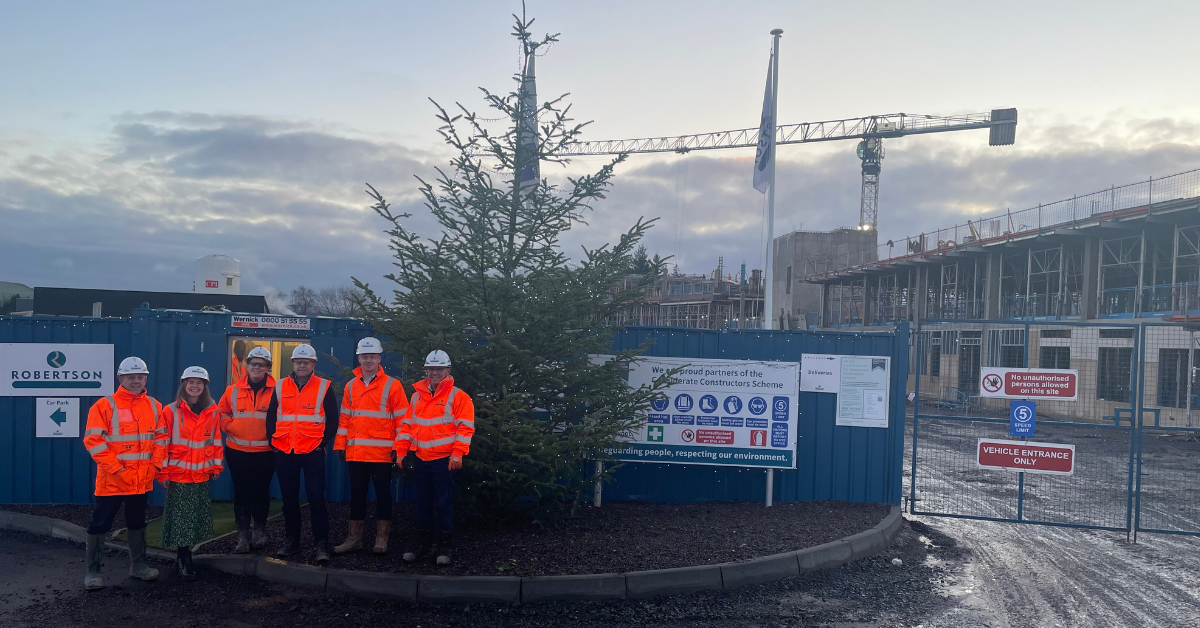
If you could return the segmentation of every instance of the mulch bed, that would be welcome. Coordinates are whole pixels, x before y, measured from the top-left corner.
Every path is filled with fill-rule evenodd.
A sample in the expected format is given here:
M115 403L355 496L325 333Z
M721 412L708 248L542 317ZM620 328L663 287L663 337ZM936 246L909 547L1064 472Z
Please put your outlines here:
M363 553L333 557L330 567L371 571L418 574L535 576L622 572L679 567L735 561L795 550L830 542L875 526L890 510L884 505L826 501L777 504L768 510L759 502L720 502L673 504L645 503L610 503L600 508L582 507L578 516L550 525L523 524L498 528L464 524L455 534L455 565L440 568L430 563L410 565L400 559L406 545L416 537L414 507L406 502L395 505L389 554L379 557L368 551L374 543L375 521L368 515ZM345 539L348 505L330 503L331 547ZM308 509L303 507L302 554L289 560L312 562L312 545ZM272 544L265 551L271 556L285 537L283 517L277 517L267 525ZM237 541L231 537L205 544L201 553L231 553Z
M6 504L0 505L0 509L34 515L54 518L67 521L86 528L90 525L94 507L90 505L27 505ZM147 506L147 521L161 517L163 509L161 506ZM114 520L113 530L120 530L126 526L123 507Z

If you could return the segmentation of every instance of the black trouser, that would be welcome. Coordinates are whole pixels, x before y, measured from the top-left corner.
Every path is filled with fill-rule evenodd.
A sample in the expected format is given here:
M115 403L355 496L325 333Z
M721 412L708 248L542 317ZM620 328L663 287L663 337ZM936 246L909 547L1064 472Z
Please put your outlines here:
M146 527L146 509L149 492L131 495L97 496L92 520L87 530L87 534L94 535L106 534L111 531L116 514L124 503L125 510L126 530L139 530Z
M231 475L234 491L233 507L236 522L252 520L257 530L265 530L270 507L270 484L276 468L276 459L274 451L256 452L247 452L225 447L225 461Z
M282 495L286 532L288 537L298 539L301 532L301 520L299 498L301 472L303 472L306 495L310 510L312 532L315 542L328 541L329 522L325 496L325 449L322 445L310 453L292 454L276 451L276 470Z
M425 461L417 458L414 465L414 475L417 503L417 516L419 529L437 532L454 532L453 487L456 472L448 469L449 456L429 461Z
M361 521L366 518L366 505L369 485L374 484L376 499L376 520L390 521L392 516L391 474L392 462L361 462L351 461L347 463L350 485L350 520Z

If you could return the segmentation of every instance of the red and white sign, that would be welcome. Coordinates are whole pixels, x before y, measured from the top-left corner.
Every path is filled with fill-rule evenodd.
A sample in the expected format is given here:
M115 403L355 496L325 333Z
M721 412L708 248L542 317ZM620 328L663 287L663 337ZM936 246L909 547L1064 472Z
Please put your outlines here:
M1075 446L1069 445L1003 440L979 439L977 450L977 466L981 468L1022 471L1030 473L1073 475L1075 459Z
M216 280L205 280L206 288L218 288L220 283Z
M750 430L750 445L756 447L765 447L767 444L766 430Z
M696 435L696 442L699 444L711 444L730 445L734 444L734 432L727 430L718 430L698 429Z
M984 367L980 369L980 396L985 397L1023 399L1077 400L1078 382L1078 370L1050 369L1004 368Z
M306 317L260 316L233 315L231 326L235 328L268 329L299 330L310 330L310 319Z

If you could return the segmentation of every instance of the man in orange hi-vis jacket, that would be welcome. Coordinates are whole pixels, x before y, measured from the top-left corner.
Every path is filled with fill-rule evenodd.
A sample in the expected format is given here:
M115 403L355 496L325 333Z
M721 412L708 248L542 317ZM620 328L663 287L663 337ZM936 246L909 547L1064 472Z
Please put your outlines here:
M462 459L469 451L471 439L474 433L474 406L470 397L455 386L450 374L451 363L446 351L436 350L428 355L425 362L426 379L416 383L410 406L410 416L402 419L396 436L397 459L401 461L411 448L417 457L413 464L417 497L419 540L415 549L402 555L406 562L435 558L438 565L451 565L453 558L453 484L456 471L462 467Z
M350 486L350 512L346 542L332 549L335 555L362 550L368 486L374 484L376 499L376 538L372 552L384 555L387 551L392 515L391 477L395 454L394 445L398 420L405 418L409 406L402 383L384 373L380 364L383 350L381 342L372 336L359 341L356 352L359 366L354 369L355 378L346 384L342 400L340 419L334 446L347 463Z
M146 363L138 357L128 357L121 362L117 372L120 385L117 391L98 400L90 409L82 442L97 465L95 494L96 502L92 520L87 530L85 589L103 588L101 570L105 535L110 532L117 512L124 506L131 565L129 575L147 581L157 578L159 571L146 564L146 506L149 493L167 454L168 429L161 417L162 405L147 394L145 388L149 373Z

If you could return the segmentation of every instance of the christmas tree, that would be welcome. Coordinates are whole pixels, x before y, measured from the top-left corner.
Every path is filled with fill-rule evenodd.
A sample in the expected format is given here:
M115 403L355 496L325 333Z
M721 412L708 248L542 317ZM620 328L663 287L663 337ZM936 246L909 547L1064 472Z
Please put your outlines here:
M525 59L513 92L502 94L482 90L493 121L498 111L504 128L493 130L489 121L459 105L455 114L435 103L442 138L457 156L431 180L418 179L425 204L439 225L440 235L418 234L405 225L408 214L394 214L383 196L369 185L375 211L387 221L396 270L385 278L396 284L388 299L356 279L365 296L366 317L403 357L408 381L420 378L425 354L441 348L452 357L454 383L475 398L476 430L458 482L460 507L492 521L520 514L542 519L573 510L599 476L588 460L606 460L604 450L642 428L649 404L666 384L666 375L651 385L632 390L626 382L628 365L642 350L613 353L611 320L640 301L663 269L664 260L638 255L641 278L626 280L639 244L655 219L639 219L614 243L587 250L573 260L559 246L563 233L584 221L606 195L621 155L596 171L556 185L541 177L542 165L567 164L566 149L577 142L586 123L575 123L563 97L538 104L533 79L535 60L558 36L532 37L531 20L515 16L514 33Z

